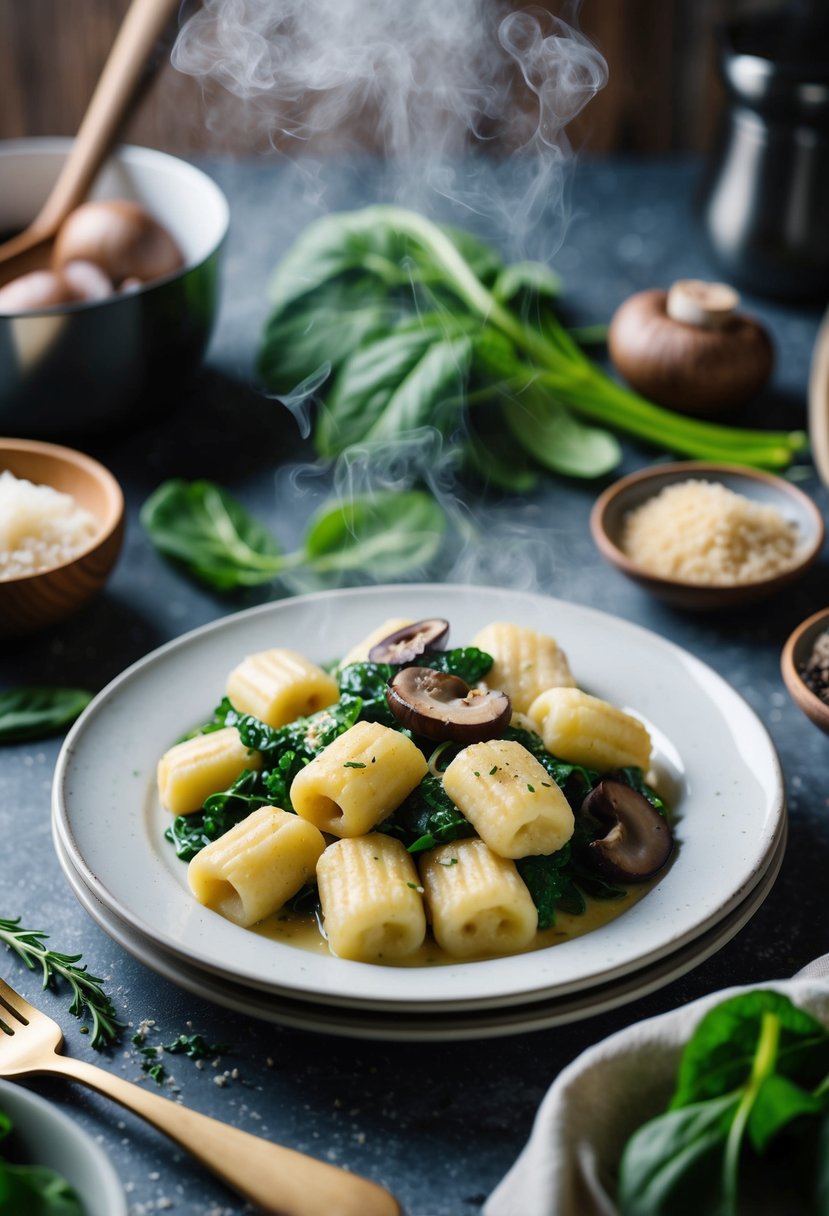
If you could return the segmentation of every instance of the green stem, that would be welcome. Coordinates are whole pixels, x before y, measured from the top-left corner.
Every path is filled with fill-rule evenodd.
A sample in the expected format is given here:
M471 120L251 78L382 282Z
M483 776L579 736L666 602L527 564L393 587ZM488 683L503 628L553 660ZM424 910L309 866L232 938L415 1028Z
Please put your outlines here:
M729 1131L724 1158L724 1192L727 1216L737 1216L737 1195L740 1153L747 1123L761 1087L766 1079L774 1070L777 1057L781 1027L779 1017L771 1012L765 1012L762 1018L760 1036L754 1058L751 1075Z
M574 387L573 376L542 370L536 375L566 406L591 419L628 432L649 442L695 458L743 464L755 464L771 468L785 468L797 452L806 448L807 438L803 432L784 432L752 430L725 426L690 418L665 409L624 389L592 367L587 374L580 374L578 386Z

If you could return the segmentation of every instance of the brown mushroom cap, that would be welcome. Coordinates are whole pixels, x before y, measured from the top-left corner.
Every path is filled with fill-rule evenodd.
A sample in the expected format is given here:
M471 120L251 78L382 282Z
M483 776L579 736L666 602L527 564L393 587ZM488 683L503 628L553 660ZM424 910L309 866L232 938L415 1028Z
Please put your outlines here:
M608 335L608 348L611 360L625 380L646 397L670 408L693 415L710 416L736 408L760 392L771 375L774 359L772 343L766 330L756 319L735 312L710 327L674 319L668 312L668 291L653 289L634 294L621 304L612 318Z
M390 709L400 724L414 733L436 741L451 741L462 744L481 742L498 736L509 722L512 710L509 698L501 691L472 688L459 677L424 667L406 667L399 671L387 686L386 697Z
M56 237L52 258L53 269L59 270L69 262L81 260L93 262L101 267L117 286L126 279L135 277L145 283L177 271L183 264L183 256L172 236L138 202L120 200L93 200L80 205L65 220Z
M399 665L412 662L423 655L444 648L449 633L449 622L442 618L428 618L406 625L386 637L371 647L368 657L371 662Z
M668 861L673 848L672 832L667 821L642 794L623 782L607 778L597 785L582 803L581 814L604 828L610 828L605 835L587 845L586 857L595 868L608 877L624 883L642 882L654 876Z

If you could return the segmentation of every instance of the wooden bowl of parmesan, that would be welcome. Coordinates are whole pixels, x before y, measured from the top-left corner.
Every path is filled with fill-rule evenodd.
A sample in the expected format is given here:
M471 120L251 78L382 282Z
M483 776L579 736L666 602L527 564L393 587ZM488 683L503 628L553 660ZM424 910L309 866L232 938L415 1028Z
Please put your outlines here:
M29 634L61 621L87 603L103 586L119 556L124 528L124 498L118 482L103 465L79 451L49 443L20 439L0 439L0 638Z
M620 479L599 495L591 514L591 533L601 553L611 564L651 593L673 605L692 610L713 610L742 605L771 595L799 578L818 558L824 539L824 519L813 501L797 487L779 477L750 468L697 461L687 461L655 466Z

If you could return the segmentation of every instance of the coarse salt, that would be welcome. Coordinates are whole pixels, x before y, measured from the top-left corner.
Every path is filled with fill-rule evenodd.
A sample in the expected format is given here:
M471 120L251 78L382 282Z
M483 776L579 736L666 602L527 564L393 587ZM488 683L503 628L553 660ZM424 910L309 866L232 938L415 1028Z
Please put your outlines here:
M0 472L0 581L36 573L61 565L80 553L97 532L99 525L93 514L79 505L71 495L60 492L51 487L15 477L10 471Z
M785 519L775 507L753 501L719 483L692 479L667 486L626 517L621 543L623 551L644 569L654 574L712 586L725 586L752 583L782 573L796 563L798 555L798 534L796 526Z

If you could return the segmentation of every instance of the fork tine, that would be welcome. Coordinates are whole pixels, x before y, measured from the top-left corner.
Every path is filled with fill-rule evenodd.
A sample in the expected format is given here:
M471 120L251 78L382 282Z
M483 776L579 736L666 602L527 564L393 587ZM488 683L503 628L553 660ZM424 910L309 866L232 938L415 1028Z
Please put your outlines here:
M36 1016L37 1011L30 1005L9 985L0 978L0 1007L4 1008L15 1020L23 1025L28 1025L33 1015ZM13 1033L13 1027L10 1032Z

